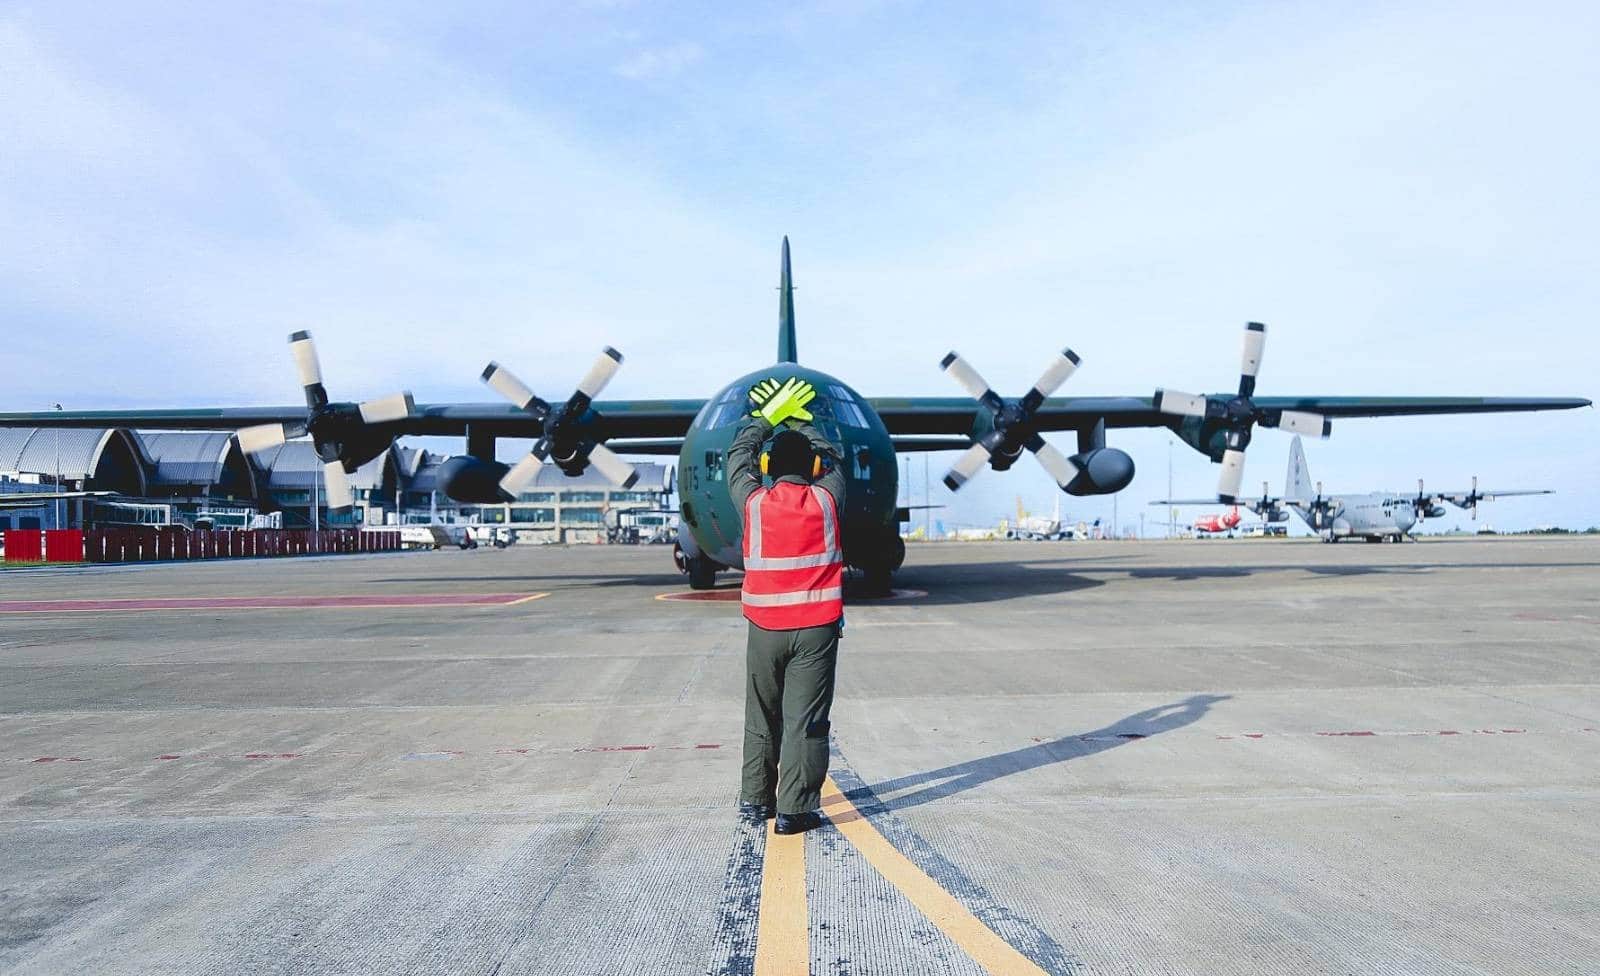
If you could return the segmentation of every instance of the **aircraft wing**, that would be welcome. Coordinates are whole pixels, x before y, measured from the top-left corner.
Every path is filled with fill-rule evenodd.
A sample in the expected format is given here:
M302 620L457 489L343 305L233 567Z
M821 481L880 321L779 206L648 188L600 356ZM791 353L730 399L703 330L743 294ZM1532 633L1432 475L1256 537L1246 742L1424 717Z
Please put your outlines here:
M1266 410L1285 410L1309 412L1333 418L1387 417L1392 416L1516 412L1569 409L1593 405L1584 398L1519 397L1360 397L1304 396L1300 397L1255 397L1255 405ZM1169 427L1181 419L1156 411L1151 397L1048 397L1033 415L1038 429L1044 432L1087 429L1103 418L1108 427ZM975 400L965 397L894 397L868 399L892 435L958 434L970 432L981 407Z
M1482 501L1489 501L1501 497L1541 495L1554 494L1553 490L1542 489L1538 490L1480 490L1475 493L1477 498ZM1474 492L1459 491L1457 492L1441 492L1429 493L1435 498L1446 501L1465 508L1469 498L1473 497Z
M234 430L261 425L302 422L307 414L304 405L285 406L18 412L0 414L0 427L128 428L150 430ZM1264 409L1314 412L1332 418L1506 412L1568 409L1592 405L1584 398L1418 397L1311 397L1257 397L1254 402ZM867 400L897 440L897 450L961 450L982 406L967 397L887 397ZM392 434L462 436L469 430L499 437L537 438L542 430L538 420L510 403L416 403L407 417L372 425ZM1179 419L1155 410L1151 397L1054 397L1046 399L1034 415L1037 429L1044 432L1088 429L1104 418L1108 427L1172 427ZM600 416L595 432L608 439L681 439L707 401L703 399L599 400L592 405ZM945 440L915 440L919 436L945 435ZM656 450L642 453L666 453L665 444Z
M1268 496L1253 498L1242 498L1236 503L1237 507L1243 508L1258 516L1264 516L1269 512L1278 510L1283 503L1283 499ZM1168 499L1152 501L1147 504L1154 506L1216 506L1229 507L1214 497L1203 499Z
M304 405L266 407L233 407L186 409L55 411L0 413L0 427L127 428L143 430L231 430L260 425L304 422L307 413ZM395 434L462 436L469 429L504 437L536 438L543 431L540 421L510 403L416 403L409 417L377 425ZM601 416L596 430L607 438L682 438L705 403L704 399L596 401L592 406Z

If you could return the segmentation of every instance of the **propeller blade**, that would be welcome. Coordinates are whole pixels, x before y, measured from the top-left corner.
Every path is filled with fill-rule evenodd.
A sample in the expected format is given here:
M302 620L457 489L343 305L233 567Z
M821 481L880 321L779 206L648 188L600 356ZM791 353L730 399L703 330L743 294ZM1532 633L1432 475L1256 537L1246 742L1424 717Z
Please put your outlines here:
M588 455L591 464L618 488L625 489L630 488L638 481L638 474L633 466L603 444L596 443Z
M969 393L973 398L986 403L999 402L999 398L977 371L953 350L941 362L941 368Z
M341 461L332 461L324 464L325 505L331 509L350 508L353 504L353 495L347 475Z
M323 381L318 355L309 331L298 331L290 335L289 341L298 376L302 387L309 387L320 385Z
M409 390L389 396L364 402L359 405L359 412L364 422L372 424L402 420L410 417L414 411L414 400Z
M1171 390L1157 389L1153 399L1154 408L1161 413L1178 416L1204 417L1206 413L1207 398Z
M944 477L944 484L952 491L957 491L968 481L978 473L989 460L991 456L990 449L981 442L976 442L961 455Z
M608 345L602 352L589 371L578 384L577 390L591 399L595 398L609 382L619 369L623 358L620 352Z
M1036 459L1063 491L1072 482L1078 473L1075 465L1055 447L1048 442L1040 439L1039 446L1031 448Z
M501 489L515 498L534 482L545 462L538 454L531 452L509 470L499 483Z
M537 414L541 414L547 411L548 405L542 400L525 384L508 370L492 360L481 374L481 379L491 388L522 410Z
M252 454L261 453L283 445L289 436L283 424L268 424L242 428L236 431L236 437L242 451Z
M1033 387L1033 391L1041 399L1049 397L1074 373L1080 362L1080 358L1068 347L1062 351L1051 363Z
M1246 324L1242 344L1241 377L1255 378L1258 374L1264 349L1265 333L1265 324L1253 322Z
M1331 421L1321 415L1307 412L1283 410L1276 424L1279 428L1293 433L1326 438L1331 435Z
M1219 499L1226 504L1236 504L1241 488L1244 469L1244 454L1243 450L1229 449L1224 452L1219 480L1218 493Z

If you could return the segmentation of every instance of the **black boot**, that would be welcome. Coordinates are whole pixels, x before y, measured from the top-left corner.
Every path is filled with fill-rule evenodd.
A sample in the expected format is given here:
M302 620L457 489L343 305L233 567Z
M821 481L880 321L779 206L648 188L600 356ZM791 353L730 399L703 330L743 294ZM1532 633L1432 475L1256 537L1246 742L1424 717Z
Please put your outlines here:
M773 805L767 804L754 803L740 799L738 807L738 814L741 821L753 824L761 824L774 817Z
M815 810L802 813L794 814L777 814L774 829L775 833L785 835L800 834L819 827L821 823L820 815Z

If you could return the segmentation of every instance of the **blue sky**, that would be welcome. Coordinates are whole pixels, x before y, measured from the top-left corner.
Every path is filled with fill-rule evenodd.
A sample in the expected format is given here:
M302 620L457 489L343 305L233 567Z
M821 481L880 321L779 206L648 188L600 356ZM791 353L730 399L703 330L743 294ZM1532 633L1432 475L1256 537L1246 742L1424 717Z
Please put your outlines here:
M314 329L335 396L358 398L406 385L422 399L489 399L475 378L489 357L508 363L541 390L564 391L603 342L630 356L608 396L696 396L772 357L778 238L794 240L802 357L870 394L953 394L936 363L957 347L1000 389L1020 394L1055 347L1072 345L1085 362L1063 393L1145 394L1160 384L1201 393L1234 384L1243 321L1270 323L1261 393L1596 395L1600 139L1591 123L1600 86L1600 9L1591 4L1004 4L979 17L963 5L806 3L689 6L620 1L579 4L192 5L8 4L0 7L0 314L8 337L3 409L294 402L284 335ZM1345 422L1307 454L1330 489L1483 483L1556 487L1560 495L1490 507L1493 525L1600 524L1600 419L1588 410L1563 414ZM1052 505L1051 484L1031 466L981 478L956 501L948 522L992 522L1020 495L1034 511ZM1166 434L1114 434L1142 471L1118 506L1125 525L1166 488ZM1246 483L1282 482L1288 438L1264 430L1252 445ZM1173 456L1177 492L1211 492L1216 468L1181 447ZM1109 499L1063 500L1078 517L1110 514Z

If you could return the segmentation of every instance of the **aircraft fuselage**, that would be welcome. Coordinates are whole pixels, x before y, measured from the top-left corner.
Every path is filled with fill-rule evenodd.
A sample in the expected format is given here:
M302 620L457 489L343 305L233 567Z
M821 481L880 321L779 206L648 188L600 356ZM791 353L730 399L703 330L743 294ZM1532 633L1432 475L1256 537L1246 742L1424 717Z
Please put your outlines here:
M812 384L818 395L809 405L816 426L841 449L848 488L842 515L844 553L847 564L866 570L888 572L897 568L904 549L898 545L896 454L889 433L868 402L846 384L825 373L792 363L779 363L735 379L708 400L687 431L679 457L680 545L688 557L703 556L725 567L742 568L743 513L735 508L727 487L726 453L748 411L747 390L759 380L797 378Z
M1417 522L1416 513L1409 502L1393 493L1331 496L1326 513L1320 516L1309 506L1287 503L1311 529L1330 542L1345 538L1383 539L1404 537Z

